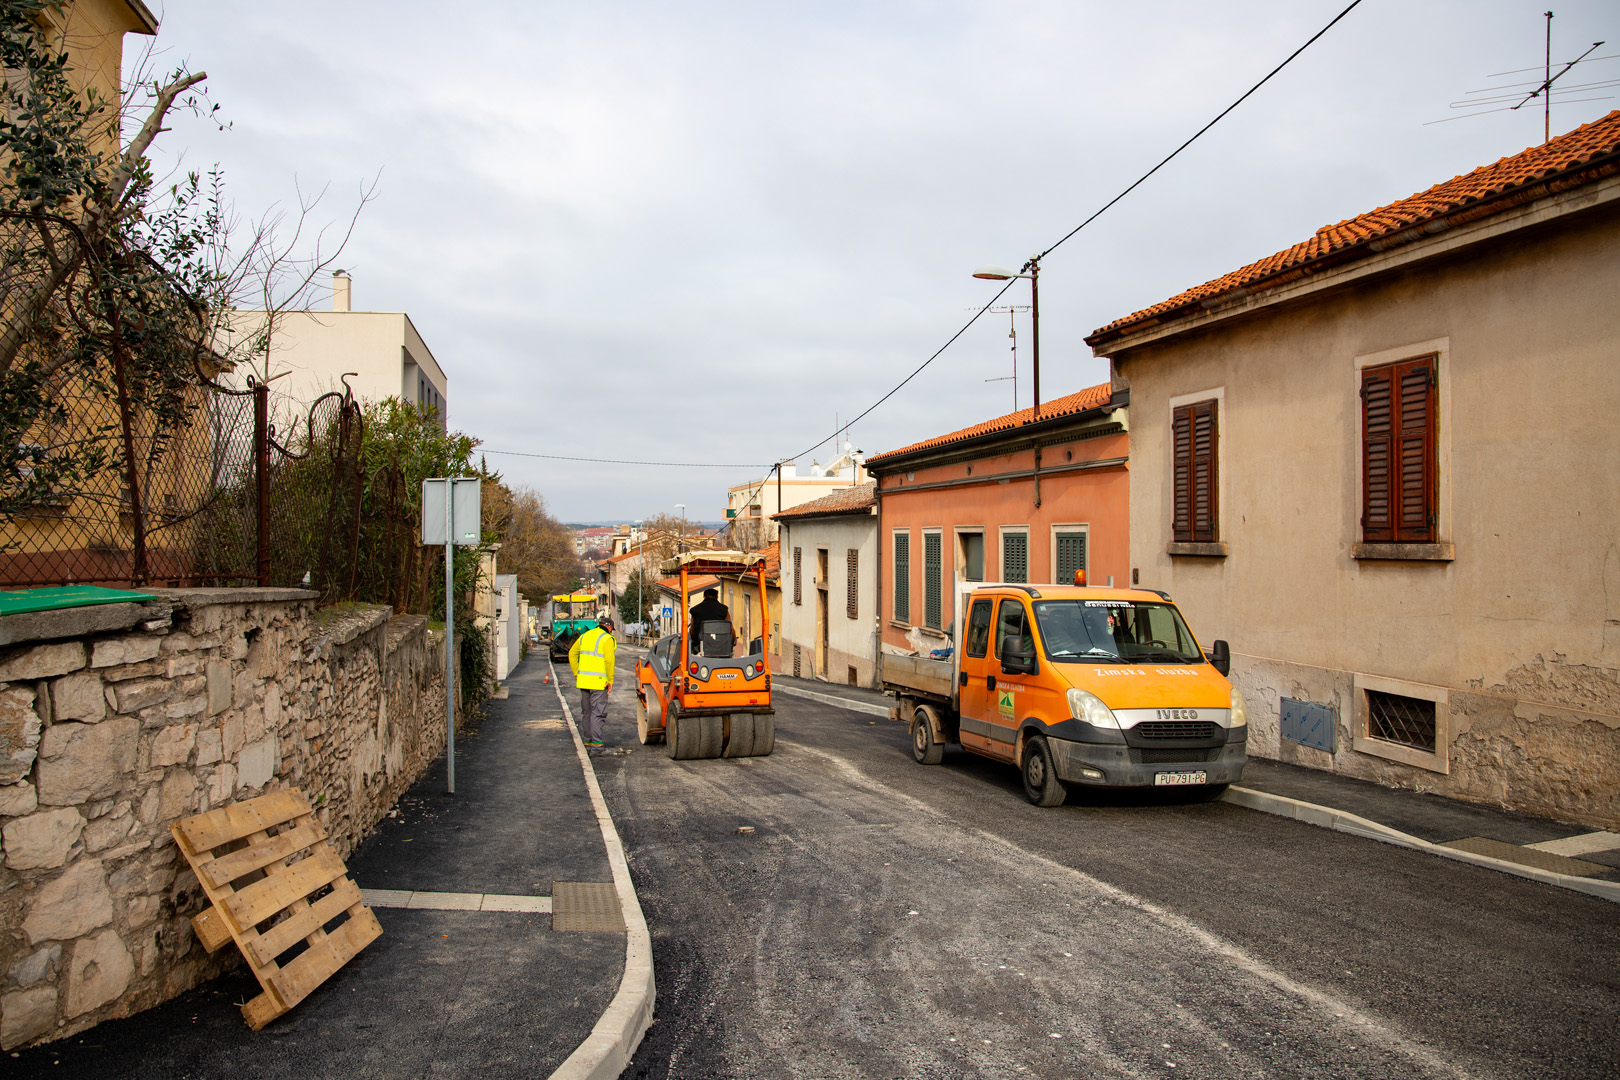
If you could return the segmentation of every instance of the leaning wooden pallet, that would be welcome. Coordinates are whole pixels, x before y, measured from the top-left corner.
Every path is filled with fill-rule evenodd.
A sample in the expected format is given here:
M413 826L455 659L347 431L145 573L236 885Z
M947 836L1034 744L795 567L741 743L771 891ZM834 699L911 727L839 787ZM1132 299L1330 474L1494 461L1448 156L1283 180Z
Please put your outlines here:
M383 932L339 858L303 793L294 787L179 821L170 828L212 905L192 920L199 940L210 953L233 939L264 991L241 1007L249 1027L256 1031L291 1009Z

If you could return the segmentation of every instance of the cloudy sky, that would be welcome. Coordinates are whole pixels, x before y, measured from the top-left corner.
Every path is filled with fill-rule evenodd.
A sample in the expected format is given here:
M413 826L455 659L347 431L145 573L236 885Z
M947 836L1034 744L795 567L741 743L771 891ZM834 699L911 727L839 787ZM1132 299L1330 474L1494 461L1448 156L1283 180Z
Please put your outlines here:
M830 457L830 436L940 347L999 286L969 276L984 263L1016 264L1066 234L1322 27L1349 0L1158 0L1123 5L1112 0L686 0L477 3L148 0L162 22L155 63L203 70L229 130L182 116L161 142L162 167L222 165L237 209L247 219L326 187L317 220L345 221L363 185L381 176L340 264L352 273L356 310L406 311L450 377L450 422L493 450L656 461L748 463ZM1468 91L1533 77L1489 75L1541 64L1545 3L1522 0L1368 0L1191 149L1042 263L1042 389L1047 400L1107 378L1081 339L1102 324L1310 236L1313 231L1541 141L1542 114L1529 108L1429 126ZM986 316L905 389L852 429L854 445L872 454L1011 411L1011 359L1008 314ZM686 504L694 519L722 517L726 489L765 470L598 465L490 454L510 481L535 487L564 520L635 519ZM1554 24L1554 61L1609 38L1596 57L1620 53L1620 13L1610 0L1560 0ZM1554 133L1602 115L1620 102L1608 99L1554 107ZM1018 315L1021 407L1029 405L1027 314ZM1578 83L1620 78L1620 59L1581 68ZM1002 301L1029 302L1021 282Z

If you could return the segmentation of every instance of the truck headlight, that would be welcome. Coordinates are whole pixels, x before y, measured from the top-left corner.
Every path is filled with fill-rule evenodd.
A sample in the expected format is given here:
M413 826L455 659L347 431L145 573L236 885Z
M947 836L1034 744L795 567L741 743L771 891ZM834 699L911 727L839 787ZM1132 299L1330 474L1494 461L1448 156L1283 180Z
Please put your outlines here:
M1096 727L1119 729L1119 725L1117 719L1107 705L1098 697L1084 690L1077 688L1070 688L1066 694L1072 718L1082 720Z
M1229 727L1234 728L1246 727L1246 707L1244 699L1240 691L1234 687L1231 691L1230 708L1230 716Z

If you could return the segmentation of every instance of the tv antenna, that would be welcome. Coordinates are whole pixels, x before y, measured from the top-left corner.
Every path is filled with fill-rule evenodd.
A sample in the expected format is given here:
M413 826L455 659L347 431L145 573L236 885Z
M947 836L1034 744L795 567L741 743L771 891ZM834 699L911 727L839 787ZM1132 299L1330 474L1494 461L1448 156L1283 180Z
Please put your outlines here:
M1018 410L1016 313L1032 310L1030 305L1001 305L990 308L991 313L1009 313L1009 337L1011 341L1012 365L1012 374L1008 376L985 379L984 382L1013 381L1013 412ZM978 310L976 307L969 310Z
M1460 111L1458 115L1427 122L1424 126L1504 111L1516 111L1539 99L1544 112L1544 143L1550 140L1550 111L1553 103L1568 104L1612 99L1614 94L1579 97L1569 96L1620 86L1620 78L1577 84L1554 85L1580 63L1620 59L1620 54L1592 57L1591 53L1604 45L1604 41L1596 41L1582 54L1567 62L1555 73L1551 61L1551 33L1554 11L1545 11L1545 43L1543 79L1503 83L1467 92L1463 100L1451 102L1449 108ZM1486 78L1495 79L1536 72L1537 68L1523 68L1492 74Z

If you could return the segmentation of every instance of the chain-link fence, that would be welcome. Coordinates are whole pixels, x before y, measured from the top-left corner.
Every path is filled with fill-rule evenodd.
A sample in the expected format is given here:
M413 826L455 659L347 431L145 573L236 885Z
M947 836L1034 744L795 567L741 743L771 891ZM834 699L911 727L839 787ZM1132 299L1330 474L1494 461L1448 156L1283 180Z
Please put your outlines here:
M0 515L0 588L79 584L120 586L301 585L321 592L323 604L354 597L390 603L398 610L427 610L438 561L418 545L414 481L396 459L365 468L365 415L350 393L327 393L308 406L282 411L294 417L284 433L272 423L269 387L249 379L242 389L201 381L187 389L187 419L162 431L120 403L112 389L88 384L60 387L52 422L30 430L25 462L37 462L42 475L52 462L73 459L77 464Z

